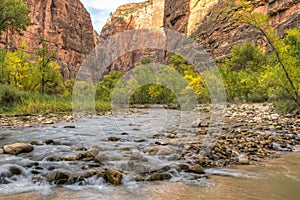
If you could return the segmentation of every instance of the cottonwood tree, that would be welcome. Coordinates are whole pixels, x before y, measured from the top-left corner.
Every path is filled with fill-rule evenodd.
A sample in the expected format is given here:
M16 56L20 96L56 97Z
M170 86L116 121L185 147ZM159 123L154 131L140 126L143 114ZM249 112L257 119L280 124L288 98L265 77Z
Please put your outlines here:
M18 34L22 34L22 32L26 30L27 26L31 25L30 24L30 19L29 15L30 11L27 7L27 5L21 0L0 0L0 34L5 31L9 30L13 32L17 32Z
M259 31L263 34L275 55L277 60L278 66L281 68L283 76L286 80L286 85L283 80L280 86L284 88L287 92L290 98L294 100L300 110L300 103L299 88L297 88L295 82L300 80L295 79L293 80L290 74L292 73L289 68L292 63L290 61L294 59L288 54L286 50L287 46L282 39L280 39L276 32L269 22L269 18L268 15L256 12L255 8L251 2L244 0L224 0L225 4L226 5L216 11L221 13L224 19L232 20L232 25L247 25L254 28Z

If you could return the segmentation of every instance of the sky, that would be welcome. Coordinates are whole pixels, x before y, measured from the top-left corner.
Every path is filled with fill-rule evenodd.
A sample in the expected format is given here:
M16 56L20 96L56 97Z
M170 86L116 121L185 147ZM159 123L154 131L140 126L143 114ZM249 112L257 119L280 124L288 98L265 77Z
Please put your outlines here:
M85 7L91 15L92 20L94 28L97 32L100 32L103 26L105 25L107 18L109 18L111 12L113 12L120 6L128 3L143 2L146 0L81 0Z

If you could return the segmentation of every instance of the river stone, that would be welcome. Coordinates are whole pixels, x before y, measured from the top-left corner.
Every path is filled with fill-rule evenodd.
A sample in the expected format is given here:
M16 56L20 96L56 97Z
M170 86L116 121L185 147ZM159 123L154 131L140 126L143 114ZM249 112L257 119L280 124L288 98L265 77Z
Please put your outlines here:
M113 136L112 136L108 138L108 142L109 141L115 142L120 140L121 139Z
M176 135L171 133L167 135L167 137L172 139L177 137L176 136Z
M82 146L80 147L76 147L71 150L75 151L86 151L88 149L86 147Z
M135 183L136 182L140 182L145 181L144 177L140 176L138 176L134 178Z
M106 161L108 160L108 156L104 154L98 154L95 158L96 160L101 162Z
M115 169L109 168L111 169L107 169L105 172L105 173L104 177L106 181L114 185L120 185L122 180L122 176L123 177L121 172Z
M203 171L202 167L198 166L190 166L187 170L187 172L190 172L198 174L205 174L204 169Z
M250 164L249 163L249 158L247 156L243 156L239 158L239 164L246 165Z
M195 120L197 121L192 122L192 128L196 128L200 127L202 120L200 119Z
M143 158L142 154L138 152L133 152L131 155L130 161L131 160L142 160Z
M53 144L54 146L55 142L51 139L47 139L43 141L45 142L44 143L48 145Z
M185 164L180 164L177 166L181 169L179 170L188 170L189 169L189 165Z
M14 143L16 144L7 145L3 146L3 149L4 153L8 154L15 155L22 153L26 153L30 152L34 150L34 148L31 144L23 143Z
M173 176L169 173L154 173L153 175L152 173L148 179L150 181L157 181L170 180L172 177Z
M151 154L152 156L157 154L159 150L157 147L152 147L152 148L148 150L150 156Z
M68 126L64 126L63 128L68 129L72 129L77 128L73 125L66 125Z
M67 182L69 178L69 174L68 174L64 172L57 172L54 179L54 183L58 185L62 185L66 183L67 183Z
M9 178L10 178L15 175L19 175L23 174L23 170L18 166L16 166L12 165L8 167L6 171L2 170L0 173L0 184L6 184L11 183L6 179Z
M86 157L93 157L93 158L97 156L99 152L99 150L95 148L91 148L90 150L89 148L85 154Z

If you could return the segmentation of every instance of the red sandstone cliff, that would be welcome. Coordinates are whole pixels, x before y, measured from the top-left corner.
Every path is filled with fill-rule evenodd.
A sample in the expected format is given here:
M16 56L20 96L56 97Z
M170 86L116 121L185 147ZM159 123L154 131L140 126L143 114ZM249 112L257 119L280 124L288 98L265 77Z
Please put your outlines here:
M129 29L156 27L151 25L151 21L162 22L162 27L172 29L191 36L197 41L216 59L221 59L228 56L231 48L235 44L239 44L248 39L249 40L264 44L265 40L259 32L249 27L234 27L230 26L231 21L225 20L217 20L215 22L211 19L218 18L215 9L222 5L219 0L153 0L145 4L132 4L123 6L118 9L107 22L101 33L102 39ZM270 21L277 31L281 37L287 28L294 28L299 26L300 20L300 0L251 0L259 12L265 13L270 16ZM133 55L129 55L125 58L121 58L117 62L113 63L111 69L118 69L122 68L122 64L127 63L123 66L128 69L129 65L138 64L140 60L135 57L143 58L142 52ZM155 61L165 62L167 56L157 56L153 58L153 52L150 56ZM157 15L158 10L163 10L163 15ZM150 57L148 52L144 55ZM152 5L160 5L160 7L154 6ZM131 60L130 64L127 60ZM133 58L130 56L136 56Z
M28 7L31 11L30 15L32 26L29 26L22 37L13 35L11 34L2 36L1 40L2 46L9 48L17 48L22 40L26 42L30 52L34 52L39 45L39 38L42 37L50 42L50 46L56 50L57 60L62 67L63 77L68 78L75 77L77 71L85 57L95 46L95 35L90 16L82 4L79 0L23 0L27 3Z

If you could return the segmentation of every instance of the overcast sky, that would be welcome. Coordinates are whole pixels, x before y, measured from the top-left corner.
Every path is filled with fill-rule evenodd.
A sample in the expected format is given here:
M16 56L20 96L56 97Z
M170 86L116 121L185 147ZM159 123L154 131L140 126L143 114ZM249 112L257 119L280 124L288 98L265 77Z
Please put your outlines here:
M100 32L111 12L114 12L118 6L123 5L129 3L139 2L143 2L146 0L81 0L81 1L89 12L90 12L94 28L97 32Z

